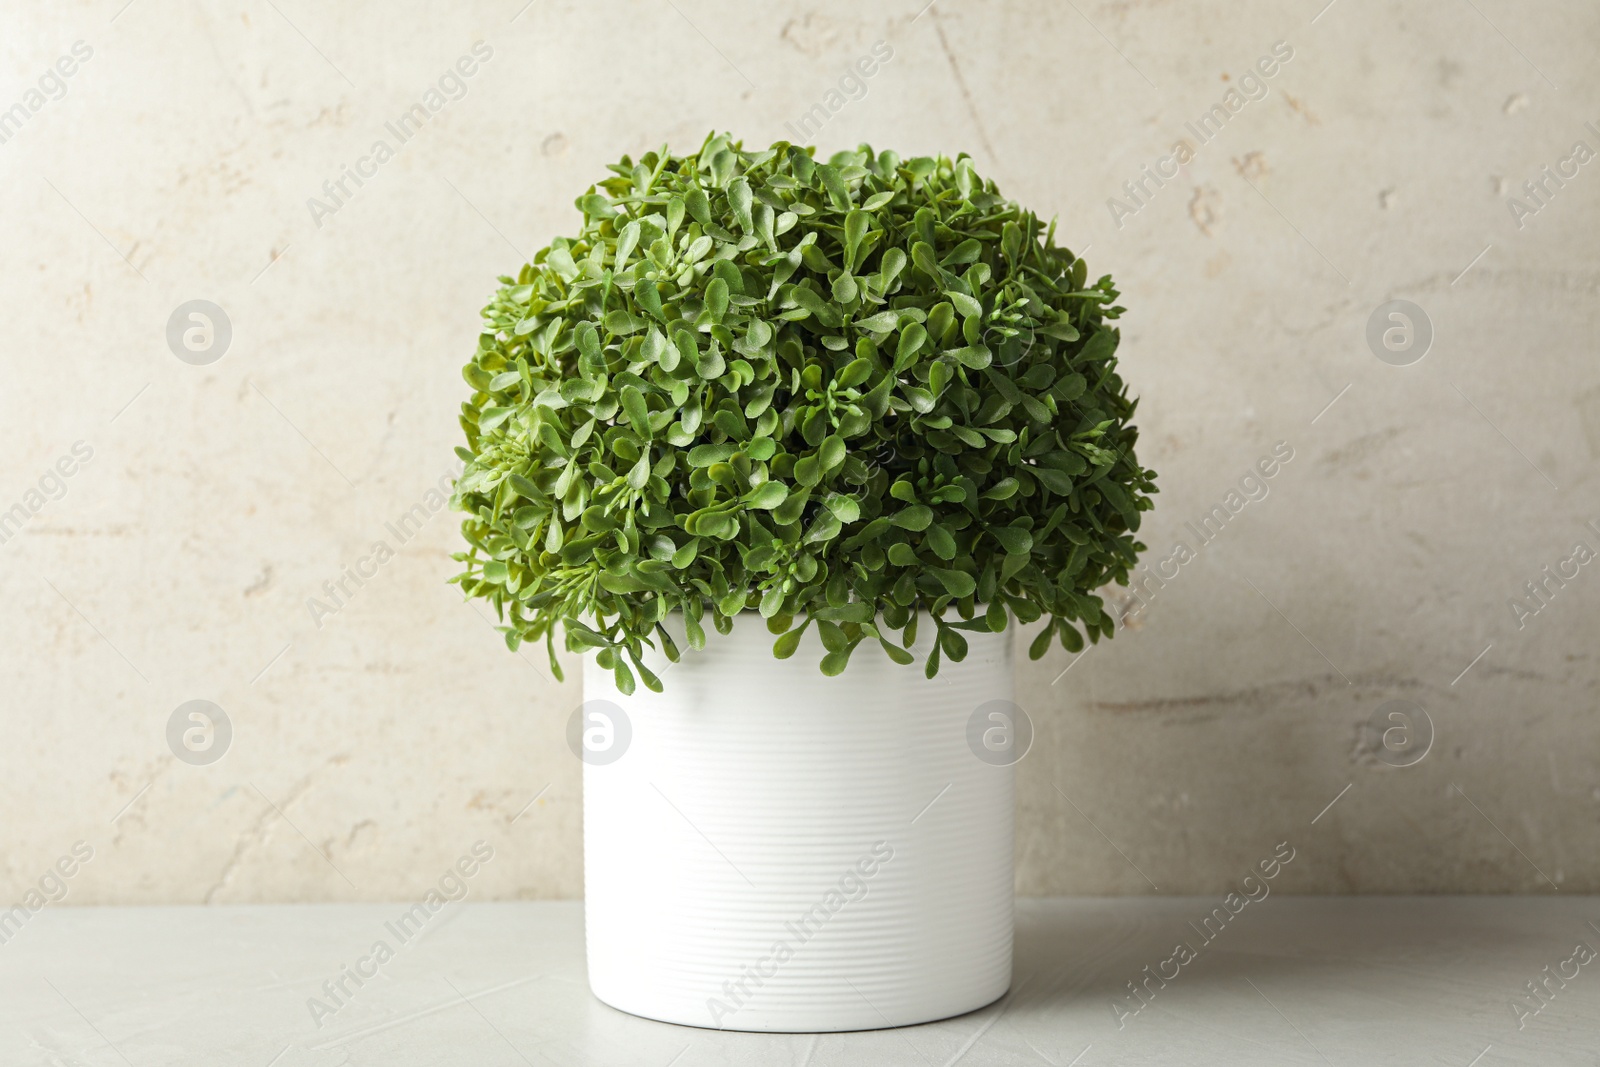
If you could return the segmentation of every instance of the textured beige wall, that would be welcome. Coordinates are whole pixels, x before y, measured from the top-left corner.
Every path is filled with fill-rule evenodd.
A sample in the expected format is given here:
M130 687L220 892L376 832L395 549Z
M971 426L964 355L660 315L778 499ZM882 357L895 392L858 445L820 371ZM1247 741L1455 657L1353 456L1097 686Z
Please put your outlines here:
M894 54L815 138L828 151L864 140L905 153L966 150L1015 197L1061 220L1061 233L1125 289L1125 372L1142 396L1143 453L1165 490L1145 530L1153 564L1193 550L1112 645L1018 667L1039 740L1020 768L1019 889L1029 893L1216 892L1287 840L1298 850L1279 887L1334 892L1600 890L1600 716L1595 708L1600 567L1586 566L1521 627L1507 601L1582 541L1600 550L1600 370L1596 358L1600 162L1587 164L1519 221L1507 199L1582 141L1600 150L1599 10L1586 3L1297 3L1049 2L759 5L727 2L362 5L98 0L0 12L0 105L30 112L0 150L4 203L0 506L43 504L0 549L0 901L16 900L80 840L95 851L64 883L69 903L377 899L418 895L480 838L496 850L472 884L481 898L580 894L579 768L561 739L579 688L552 684L539 655L512 656L450 585L455 519L441 512L404 543L386 528L451 470L461 366L494 278L573 223L572 198L621 152L693 147L711 126L763 143L778 138L881 39ZM465 87L335 212L315 221L307 203L480 40L493 50ZM1363 337L1370 314L1391 297L1425 308L1436 335L1425 359L1404 368L1379 362ZM164 735L173 709L194 698L225 708L235 734L221 761L196 767L173 758ZM196 298L222 306L233 328L227 353L207 366L179 361L164 336L173 309ZM1436 736L1421 762L1392 768L1367 720L1396 698L1423 706ZM1294 455L1204 548L1188 529L1281 441ZM1208 111L1280 40L1294 51L1209 144L1183 126ZM313 621L305 604L382 539L395 553L340 611ZM1187 135L1195 158L1139 205L1121 191ZM28 493L78 441L91 452L54 500ZM57 85L46 72L81 39L93 54Z

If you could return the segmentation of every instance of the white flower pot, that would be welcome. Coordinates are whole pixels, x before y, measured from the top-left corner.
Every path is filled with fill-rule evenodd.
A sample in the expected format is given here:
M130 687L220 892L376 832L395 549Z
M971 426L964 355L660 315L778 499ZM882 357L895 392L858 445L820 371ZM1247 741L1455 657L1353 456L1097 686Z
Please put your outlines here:
M1002 996L1010 985L1013 932L1014 761L1004 749L1013 693L1010 635L968 634L969 656L926 681L920 663L935 635L923 625L916 666L896 666L870 642L858 647L845 674L829 679L817 669L822 653L814 625L792 659L775 661L763 619L746 613L726 637L707 627L707 648L670 667L659 653L648 664L663 677L666 693L619 694L609 672L585 661L585 702L568 737L585 728L584 807L587 956L591 988L599 999L628 1013L681 1024L749 1031L810 1032L870 1029L936 1020L977 1009Z

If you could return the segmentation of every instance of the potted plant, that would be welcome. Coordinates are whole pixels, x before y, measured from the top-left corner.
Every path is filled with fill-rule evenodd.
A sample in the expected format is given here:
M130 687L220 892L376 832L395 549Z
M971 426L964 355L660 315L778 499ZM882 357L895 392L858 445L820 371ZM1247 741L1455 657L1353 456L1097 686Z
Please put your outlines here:
M585 702L570 724L584 767L586 914L590 983L598 998L629 1012L673 1022L751 1030L826 1031L908 1024L970 1011L1003 995L1011 980L1014 772L1029 726L1012 701L1011 638L1019 625L1042 623L1028 650L1038 659L1055 639L1073 653L1115 629L1094 589L1127 579L1154 476L1134 459L1133 402L1116 370L1118 291L1054 241L1054 228L1000 195L965 156L903 158L865 146L818 163L811 150L781 142L759 152L713 135L693 155L626 157L576 201L583 225L500 282L470 364L456 505L465 512L462 590L493 603L509 646L542 639L559 678L556 642L584 655Z

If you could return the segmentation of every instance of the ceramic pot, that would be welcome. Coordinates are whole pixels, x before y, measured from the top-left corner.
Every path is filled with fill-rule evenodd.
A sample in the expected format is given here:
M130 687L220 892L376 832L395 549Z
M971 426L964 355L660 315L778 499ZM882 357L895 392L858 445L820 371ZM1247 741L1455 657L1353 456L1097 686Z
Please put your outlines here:
M746 613L726 637L707 627L707 648L670 665L658 652L647 664L664 680L665 693L620 694L610 672L585 661L585 702L568 735L583 755L587 959L591 989L601 1001L632 1014L687 1025L749 1031L808 1032L871 1029L930 1021L972 1011L1004 995L1011 981L1013 926L1014 770L1028 740L1012 699L1011 635L969 634L969 656L927 680L920 666L896 666L870 641L858 647L846 672L830 679L817 668L823 652L813 626L792 659L776 661L763 619ZM925 625L917 650L925 654L934 628Z

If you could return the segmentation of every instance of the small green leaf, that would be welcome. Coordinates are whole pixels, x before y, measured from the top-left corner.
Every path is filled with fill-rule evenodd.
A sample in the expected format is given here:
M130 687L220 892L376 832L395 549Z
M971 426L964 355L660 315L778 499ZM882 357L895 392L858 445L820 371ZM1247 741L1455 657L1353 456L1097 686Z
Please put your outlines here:
M1082 652L1085 646L1082 634L1074 627L1064 622L1058 622L1057 630L1062 646L1069 652L1075 654Z
M969 238L958 245L947 254L942 261L942 265L962 265L976 262L981 255L982 245L978 240Z
M822 441L818 454L818 460L824 472L831 471L836 468L844 461L846 449L843 439L837 435L831 435Z
M952 534L944 525L935 523L929 526L924 533L924 543L929 546L938 557L944 560L954 560L956 553L956 543Z
M991 365L993 358L991 350L986 346L980 344L952 350L947 354L969 369L981 370Z
M980 494L980 500L1006 500L1012 498L1017 492L1019 484L1016 478L1007 476Z
M837 493L830 493L825 500L825 504L842 523L849 523L857 521L860 516L860 505L854 498Z
M632 696L635 691L635 680L632 673L624 663L618 660L613 669L614 678L617 689L624 695Z
M929 507L922 505L914 505L903 509L890 518L893 524L903 529L915 532L926 530L932 522L933 512Z
M621 390L620 397L623 408L635 431L645 440L649 440L651 435L647 406L642 393L635 386L627 385Z
M823 473L822 468L816 457L808 456L796 461L794 468L795 479L801 484L807 486L814 486L821 480Z
M853 271L858 261L857 252L868 227L869 215L865 210L853 209L847 213L844 223L845 263L845 271Z
M730 182L727 188L728 201L736 222L745 233L753 232L754 225L751 213L753 198L750 186L744 177L739 177Z
M478 428L481 433L488 433L503 423L515 412L515 408L505 407L492 407L483 409L478 418Z
M749 507L761 510L770 510L779 506L788 496L788 487L779 482L767 481L744 496L744 503Z
M1065 497L1072 492L1072 479L1063 472L1049 467L1039 466L1028 468L1030 472L1042 484L1052 492Z
M640 234L640 228L638 220L630 220L619 233L613 259L613 270L619 272L625 268L628 258L637 245Z
M829 606L816 609L811 614L820 621L865 624L873 619L873 610L871 605L859 602L835 606Z
M850 192L838 168L830 165L819 165L816 169L818 173L834 207L840 209L849 208L851 201Z
M886 333L895 329L899 322L899 317L897 313L890 311L884 311L856 321L854 325L859 329L878 334Z
M703 226L708 226L712 224L710 209L709 198L703 189L697 186L690 189L684 197L684 203L691 217Z
M705 648L706 640L704 630L699 620L698 610L693 614L685 614L684 618L687 640L691 648L698 651Z
M721 323L729 305L729 292L727 283L720 278L711 281L707 287L705 297L705 304L713 322Z
M700 378L710 380L719 378L726 372L726 364L719 350L717 343L713 340L708 350L702 354L696 369Z
M858 358L846 366L839 374L837 380L839 385L844 388L852 388L865 382L872 372L872 364L870 360L863 358Z
M896 645L884 638L880 637L879 641L882 648L894 662L900 665L909 665L914 662L914 657L910 652Z
M691 265L697 263L709 253L715 244L710 236L702 236L692 242L683 256L681 262L686 265Z
M648 448L642 452L638 460L630 470L627 479L627 485L636 490L643 489L648 483L651 471Z
M700 354L693 334L686 330L678 330L673 334L672 341L680 360L692 367L697 367L700 360ZM663 369L670 370L674 368L666 367L664 362Z
M958 598L971 595L976 587L976 582L971 576L961 571L943 568L929 567L928 572L939 581L950 594Z
M608 218L616 216L617 212L605 196L593 192L577 199L576 206L587 215L597 218Z
M798 522L809 498L810 490L804 487L798 491L791 489L789 497L773 511L772 519L782 525L789 525ZM800 464L796 463L796 471L798 476Z
M779 659L786 659L793 656L798 647L802 637L812 620L808 617L798 628L790 630L780 636L774 644L773 649L774 656Z
M821 661L820 667L823 674L831 677L839 675L846 669L850 657L858 642L852 642L840 650L828 653Z
M700 543L697 538L691 538L685 545L677 550L671 558L672 565L675 569L682 570L687 568L697 557Z
M655 319L659 321L665 321L665 316L658 286L653 279L642 279L635 284L634 291L634 300L637 305Z
M641 348L641 355L647 361L660 363L663 370L670 372L677 365L677 354L675 349L668 345L660 331L651 327ZM671 360L670 365L668 361L669 355Z
M551 246L546 257L545 263L562 279L569 282L577 278L580 272L563 242Z
M1003 547L1007 553L1016 554L1027 554L1033 546L1033 538L1027 530L1009 526L1007 527L991 527L988 531Z
M1094 332L1079 352L1077 358L1086 362L1099 362L1110 358L1114 353L1118 340L1116 333L1109 329L1101 329Z
M911 366L927 340L928 334L926 328L920 323L912 322L902 329L896 351L894 365L897 372Z
M848 639L843 630L834 622L821 618L819 613L814 613L813 617L818 618L818 630L821 641L825 649L830 652L837 652L843 650L848 643Z
M943 279L944 273L940 268L931 245L924 242L915 242L912 247L911 256L913 265L924 274L938 282Z
M622 310L616 310L607 313L604 319L605 328L611 333L619 336L628 335L647 328L649 324L647 320Z
M938 643L947 657L953 662L958 662L964 659L968 651L968 644L964 636L957 630L952 627L939 627Z
M713 445L709 444L695 447L689 452L688 460L691 467L709 467L716 463L724 462L733 456L737 446L731 442Z
M1048 650L1056 626L1055 619L1051 619L1030 644L1028 653L1031 660L1037 660L1043 657Z
M981 304L971 296L952 290L945 290L944 295L950 300L956 311L964 317L973 318L979 318L982 314Z

